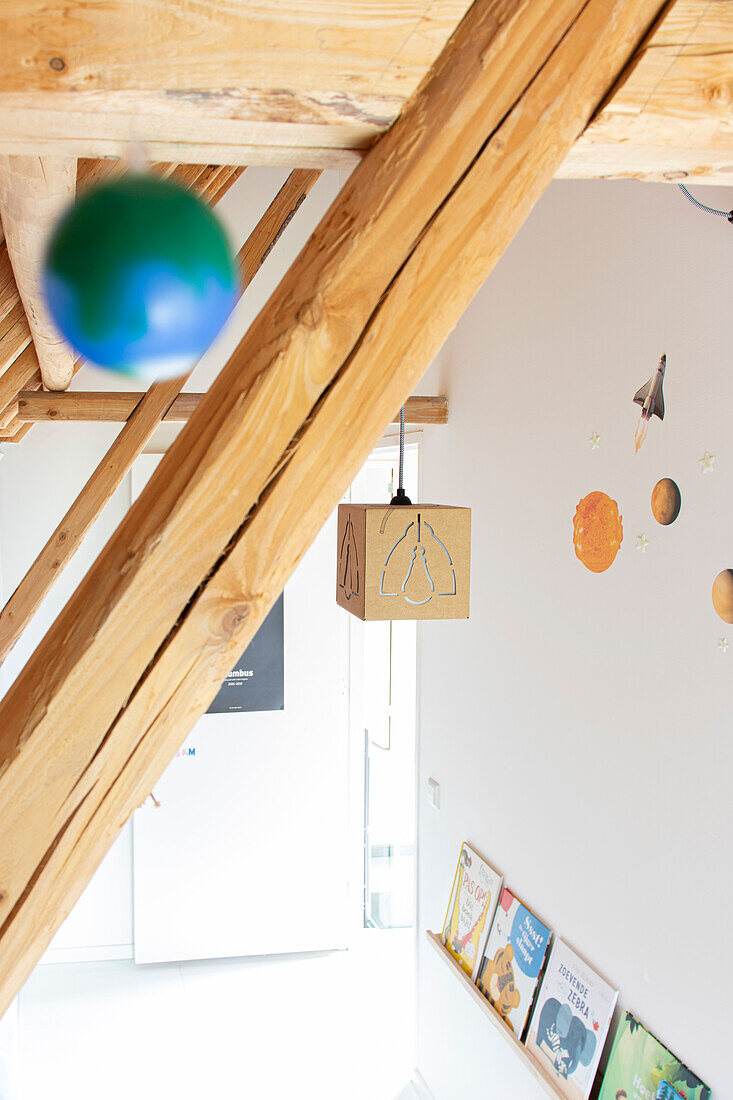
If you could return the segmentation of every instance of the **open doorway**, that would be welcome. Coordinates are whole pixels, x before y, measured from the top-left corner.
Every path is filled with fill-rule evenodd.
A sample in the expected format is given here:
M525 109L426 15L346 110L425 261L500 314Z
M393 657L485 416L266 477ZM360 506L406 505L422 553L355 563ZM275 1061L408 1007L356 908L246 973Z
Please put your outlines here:
M416 622L363 622L351 619L351 693L352 723L357 741L354 754L358 760L359 742L362 750L360 777L363 785L362 846L363 885L362 923L365 928L386 929L413 928L415 919L416 785L416 691L417 639ZM395 491L398 456L397 446L384 446L374 451L351 487L351 501L388 502ZM419 460L418 444L412 441L405 449L405 488L408 495L417 500Z

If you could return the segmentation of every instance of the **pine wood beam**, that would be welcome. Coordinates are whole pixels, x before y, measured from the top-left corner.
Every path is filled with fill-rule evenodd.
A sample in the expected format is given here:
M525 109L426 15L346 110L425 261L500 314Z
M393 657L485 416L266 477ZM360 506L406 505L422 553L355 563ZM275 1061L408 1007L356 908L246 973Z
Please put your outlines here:
M0 1009L18 988L128 816L146 794L211 698L354 474L540 196L566 153L637 50L648 27L664 6L657 0L477 0L403 115L352 174L329 211L71 600L0 705L0 890Z
M74 156L118 156L133 132L158 160L351 168L394 120L468 7L467 0L434 0L425 19L423 3L397 0L365 21L361 3L326 0L314 5L288 0L273 9L251 0L224 7L210 0L192 6L183 0L147 0L144 8L98 0L50 6L42 0L5 0L0 66L0 150L13 153L54 152ZM588 178L627 176L665 180L691 177L702 182L729 183L733 160L733 128L730 115L730 73L733 68L733 0L680 0L648 45L629 83L614 96L558 170L561 177ZM193 39L202 45L192 57L189 44Z
M0 155L0 209L7 248L20 298L23 304L38 357L44 386L50 390L65 390L73 377L74 353L55 327L47 310L41 285L43 258L50 230L64 206L73 199L76 183L76 160L52 156L14 156Z
M188 375L171 380L153 384L145 394L135 395L136 403L119 434L25 576L0 613L0 665L5 660L61 573L153 434L179 396ZM320 173L295 170L290 176L244 245L240 254L255 252L264 260L290 218L291 211L297 210ZM280 221L274 223L271 216L273 206L280 211ZM22 434L30 426L19 421L18 434Z
M0 376L3 376L6 371L30 344L32 339L29 325L23 304L18 296L4 318L0 323Z
M104 391L94 392L68 391L59 395L33 390L19 392L14 413L20 422L125 422L142 399L143 393ZM447 401L442 396L410 396L405 404L406 421L411 424L446 424L448 417ZM187 422L197 409L204 396L199 393L181 393L173 402L164 417L165 422ZM392 422L399 423L399 415Z
M1 323L19 299L10 261L4 239L0 236L0 321Z
M37 354L33 345L29 343L24 350L5 370L0 376L0 409L4 414L9 408L14 415L17 411L17 406L13 407L17 400L17 396L20 391L30 389L36 389L41 383Z
M696 182L730 185L733 171L733 119L731 115L731 73L733 69L733 0L677 0L643 49L632 76L619 88L568 154L557 175L563 178L610 178L627 177L666 182L692 179Z
M145 5L73 0L59 7L40 0L3 0L3 47L0 51L0 136L12 150L49 141L82 148L84 156L118 155L133 133L158 159L326 168L351 167L360 159L356 150L366 148L394 120L406 98L413 92L467 8L469 0L440 0L425 20L423 0L395 0L388 8L372 7L366 19L364 5L353 0L320 0L317 5L283 0L275 8L250 0L228 5L206 0L193 5L183 0L146 0Z

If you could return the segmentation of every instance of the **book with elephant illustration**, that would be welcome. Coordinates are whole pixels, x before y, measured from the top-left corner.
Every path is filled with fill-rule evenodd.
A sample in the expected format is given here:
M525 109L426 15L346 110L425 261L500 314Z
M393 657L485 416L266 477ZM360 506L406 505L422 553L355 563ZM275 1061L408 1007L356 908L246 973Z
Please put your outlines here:
M442 934L442 941L467 974L474 979L483 951L497 904L503 878L464 841L461 849L447 913Z
M599 1100L653 1100L660 1095L671 1097L682 1096L687 1100L710 1100L711 1090L630 1013L626 1012L620 1020L599 1095Z
M551 931L506 888L502 892L477 975L477 985L516 1036L521 1040L536 992L547 952Z
M613 989L561 940L555 939L539 993L532 1012L526 1044L531 1055L553 1081L559 1091L570 1100L587 1100L590 1094L619 993Z

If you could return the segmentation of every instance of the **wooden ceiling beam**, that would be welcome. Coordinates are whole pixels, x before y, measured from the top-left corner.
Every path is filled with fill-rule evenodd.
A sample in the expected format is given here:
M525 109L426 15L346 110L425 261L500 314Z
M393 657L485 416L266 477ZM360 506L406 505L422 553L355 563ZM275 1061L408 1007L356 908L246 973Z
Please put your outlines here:
M299 133L305 128L267 127L259 142L246 140L252 128L248 122L213 126L210 118L204 115L194 124L177 125L175 117L170 119L163 138L155 136L162 126L157 116L150 127L140 126L147 154L156 161L172 159L180 163L231 163L240 166L350 170L360 163L369 143L320 146L312 143L317 139L348 142L354 140L350 132L340 133L324 127L327 133L304 134L301 143L296 143L294 129ZM12 155L30 155L31 149L43 155L64 155L98 159L123 157L129 144L130 121L126 118L120 124L110 125L108 116L100 115L97 100L87 114L81 113L72 101L63 109L64 96L53 96L52 109L29 113L20 106L7 108L7 99L0 100L0 127L8 126L23 133L18 138L0 130L0 150ZM111 134L108 138L96 138L91 135L101 129ZM290 142L275 142L282 128Z
M122 154L132 135L147 146L150 156L161 160L327 168L352 167L396 117L465 12L468 0L434 0L427 20L417 0L396 0L382 18L360 1L321 0L317 8L287 0L273 14L255 0L241 0L234 10L207 0L193 7L182 0L149 0L143 9L101 0L50 7L41 0L6 0L0 74L4 93L0 109L0 152L101 156ZM557 171L562 178L632 177L668 180L691 178L704 182L730 183L733 149L729 75L733 67L733 0L678 0L647 45L632 78L618 90ZM109 50L111 26L116 50ZM189 42L201 43L192 55Z
M127 391L100 391L96 392L70 391L61 394L34 391L19 392L14 412L20 422L124 422L130 417L144 395ZM410 396L405 405L405 421L412 424L446 424L448 417L447 401L443 396ZM188 392L179 394L162 419L167 422L186 422L195 412L205 394ZM397 414L392 422L400 422Z
M132 136L146 145L153 159L326 168L351 167L397 115L466 11L470 0L440 0L425 20L421 0L395 0L388 10L365 9L359 1L324 0L314 7L297 0L283 0L275 11L251 0L228 6L207 0L194 6L182 0L148 0L144 7L114 4L106 0L50 8L43 0L4 0L0 76L4 99L0 107L0 149L38 149L48 140L86 156L119 155Z
M4 661L90 529L178 397L187 376L153 384L145 394L137 394L135 406L119 434L0 613L0 665ZM262 262L278 239L292 212L297 210L320 173L296 170L292 173L250 235L241 252L252 253L253 240ZM16 415L17 426L12 425L14 431L22 436L31 424L21 422ZM274 223L270 214L273 208L280 211L280 222Z
M38 356L43 384L48 390L65 390L73 377L74 353L53 324L47 309L42 284L43 259L49 233L63 207L74 198L76 183L76 160L55 156L16 156L0 155L0 209L7 248L18 292L24 308Z
M107 545L0 705L0 1012L12 998L135 806L142 801L256 629L314 536L556 171L562 159L634 54L663 3L654 0L477 0L413 100L344 185L334 203Z
M733 69L733 0L676 0L643 50L632 76L618 89L567 156L558 174L562 178L612 178L625 177L668 182L690 179L703 183L731 184L733 180L733 115L731 111L731 73Z

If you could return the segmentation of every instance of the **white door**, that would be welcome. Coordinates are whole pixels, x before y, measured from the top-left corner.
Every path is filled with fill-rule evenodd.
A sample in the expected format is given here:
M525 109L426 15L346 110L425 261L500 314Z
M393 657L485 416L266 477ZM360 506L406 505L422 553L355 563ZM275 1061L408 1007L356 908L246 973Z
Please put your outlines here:
M158 807L150 799L134 817L134 944L137 963L320 950L347 945L348 742L347 737L348 616L335 605L335 515L325 525L284 591L285 699L283 711L206 715L197 723L181 753L172 762L154 792ZM159 456L142 456L133 472L133 496L140 492Z

